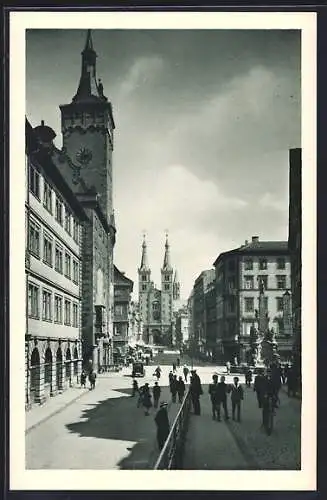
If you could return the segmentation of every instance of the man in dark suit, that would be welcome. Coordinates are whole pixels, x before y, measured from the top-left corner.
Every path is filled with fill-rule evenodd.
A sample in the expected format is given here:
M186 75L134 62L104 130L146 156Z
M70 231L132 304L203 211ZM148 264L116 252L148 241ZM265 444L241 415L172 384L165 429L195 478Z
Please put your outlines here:
M239 383L239 378L235 376L233 380L234 382L231 388L232 413L232 417L234 421L235 419L235 413L237 413L237 421L240 422L241 420L241 401L243 400L244 396L244 392L242 387Z
M223 406L224 412L224 416L225 420L228 420L229 418L227 406L227 394L229 393L230 389L229 390L229 385L225 383L225 376L221 376L220 381L218 384L217 391L217 405L218 421L220 421L221 420L220 415L221 405Z

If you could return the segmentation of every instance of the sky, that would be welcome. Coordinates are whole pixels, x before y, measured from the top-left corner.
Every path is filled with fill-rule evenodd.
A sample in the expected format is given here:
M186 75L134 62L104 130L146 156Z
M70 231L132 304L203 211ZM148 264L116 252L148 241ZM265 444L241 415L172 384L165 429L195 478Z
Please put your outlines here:
M182 298L187 299L197 276L205 269L210 269L220 253L239 246L256 234L262 240L288 240L288 198L289 148L301 147L301 48L299 31L273 30L92 30L94 48L97 53L97 76L101 78L105 94L112 103L116 127L113 163L113 188L117 235L114 257L115 265L134 281L134 297L137 297L138 281L137 269L140 264L142 239L145 230L153 282L160 287L160 269L163 263L165 234L168 230L172 265L178 270ZM26 114L32 125L37 126L43 119L57 134L55 142L58 147L62 146L59 105L69 103L77 90L81 67L81 52L85 44L86 30L38 30L26 31Z

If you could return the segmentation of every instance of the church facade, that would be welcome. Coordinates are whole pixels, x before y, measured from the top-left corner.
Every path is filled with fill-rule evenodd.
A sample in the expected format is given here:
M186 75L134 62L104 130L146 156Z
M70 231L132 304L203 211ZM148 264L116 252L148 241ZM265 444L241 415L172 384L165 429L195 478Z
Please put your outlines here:
M174 271L170 261L170 249L167 235L165 246L163 264L161 270L161 289L157 288L151 278L151 270L148 261L147 248L147 244L144 237L142 248L142 254L140 266L138 270L139 288L139 302L140 314L143 325L143 339L145 343L157 345L170 345L174 343L175 333L175 318L174 313L178 308L180 304L180 284L176 270Z

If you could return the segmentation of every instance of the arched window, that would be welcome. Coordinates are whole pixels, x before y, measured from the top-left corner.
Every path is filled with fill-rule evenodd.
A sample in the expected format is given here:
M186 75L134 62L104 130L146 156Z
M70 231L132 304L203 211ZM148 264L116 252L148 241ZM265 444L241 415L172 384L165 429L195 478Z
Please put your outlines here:
M71 358L71 352L69 348L67 348L66 353L66 368L65 372L66 376L66 379L70 379L71 373L70 374Z
M51 383L52 365L52 353L50 348L48 347L45 352L44 363L44 380L45 384L49 384Z

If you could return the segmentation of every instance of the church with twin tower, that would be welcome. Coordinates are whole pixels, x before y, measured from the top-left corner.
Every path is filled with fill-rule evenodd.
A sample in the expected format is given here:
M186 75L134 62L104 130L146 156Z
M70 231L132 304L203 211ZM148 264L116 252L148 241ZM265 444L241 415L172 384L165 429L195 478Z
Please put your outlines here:
M171 345L174 341L174 313L180 306L180 285L177 273L171 265L170 258L170 249L168 239L168 234L166 238L163 263L161 270L161 290L157 288L151 278L151 270L149 266L147 251L147 244L145 238L143 239L141 263L138 270L139 288L139 302L140 312L143 323L143 339L147 344L162 345Z

